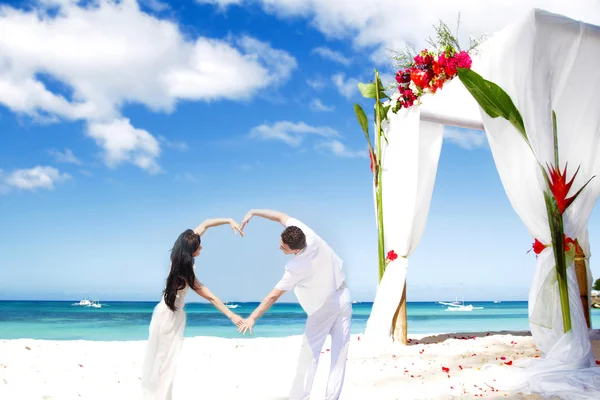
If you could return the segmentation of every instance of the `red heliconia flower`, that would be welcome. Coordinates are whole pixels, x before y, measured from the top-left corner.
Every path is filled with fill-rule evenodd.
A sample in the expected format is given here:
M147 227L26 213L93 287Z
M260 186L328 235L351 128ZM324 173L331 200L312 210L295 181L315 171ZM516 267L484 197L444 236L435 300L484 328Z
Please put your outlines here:
M548 246L544 244L537 239L535 239L535 240L532 247L535 254L538 255Z
M396 260L398 256L395 252L394 250L390 250L387 254L387 260L392 261Z
M548 165L549 178L550 182L549 181L550 190L555 198L561 215L567 209L577 196L579 192L569 198L566 198L572 185L580 169L578 168L569 182L566 179L567 163L565 167L562 173L558 167Z

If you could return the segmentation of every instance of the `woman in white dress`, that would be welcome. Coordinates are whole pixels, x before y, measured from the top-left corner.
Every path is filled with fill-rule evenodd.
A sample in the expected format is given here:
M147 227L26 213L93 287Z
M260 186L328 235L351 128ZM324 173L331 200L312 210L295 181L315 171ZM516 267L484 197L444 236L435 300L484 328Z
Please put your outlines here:
M235 233L243 236L239 226L233 219L223 218L206 220L194 230L189 229L183 232L176 241L171 251L171 266L163 296L159 304L155 307L150 325L148 342L142 370L142 387L144 395L144 400L170 400L172 396L172 390L178 356L182 345L186 318L183 308L185 296L189 287L211 303L231 320L235 325L240 326L243 319L225 306L222 301L197 279L195 275L194 257L198 256L202 248L200 238L208 228L220 225L229 224Z

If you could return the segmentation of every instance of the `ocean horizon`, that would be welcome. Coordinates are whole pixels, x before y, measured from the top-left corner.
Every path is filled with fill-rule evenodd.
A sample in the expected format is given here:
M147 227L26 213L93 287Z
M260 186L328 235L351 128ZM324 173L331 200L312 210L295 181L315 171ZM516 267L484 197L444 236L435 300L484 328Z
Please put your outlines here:
M21 339L115 341L146 340L148 336L148 328L156 302L103 302L101 309L73 305L74 301L31 301L0 301L0 339ZM408 302L407 307L409 334L431 334L461 332L478 332L512 330L529 330L527 301L475 302L464 302L480 308L469 312L459 312L445 311L447 307L436 302ZM208 336L227 338L243 338L227 318L209 303L186 303L187 323L185 337ZM307 315L297 303L276 303L256 324L252 337L282 337L302 334ZM372 302L353 304L352 334L363 333L371 310ZM249 315L259 302L239 303L233 311L244 317ZM592 310L592 326L600 327L600 310Z

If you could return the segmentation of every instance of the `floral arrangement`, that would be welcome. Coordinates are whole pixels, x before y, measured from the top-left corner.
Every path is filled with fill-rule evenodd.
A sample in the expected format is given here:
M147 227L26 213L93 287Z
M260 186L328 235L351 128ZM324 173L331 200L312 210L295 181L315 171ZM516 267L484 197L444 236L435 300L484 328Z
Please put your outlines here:
M407 47L396 56L398 70L396 74L397 90L398 90L396 102L392 109L394 113L403 108L411 108L415 103L420 104L419 99L426 94L433 94L456 76L458 68L470 69L472 64L470 53L474 51L483 39L477 40L471 39L471 45L469 51L461 50L459 42L444 23L440 22L435 28L437 35L437 40L429 39L430 49L425 49L418 53L411 47Z
M396 112L401 108L408 108L413 106L424 94L433 93L442 88L446 82L451 80L457 75L457 68L471 68L472 60L468 52L450 48L438 54L433 51L425 49L415 56L412 64L396 73L396 80L399 85L398 87L399 97L392 111Z

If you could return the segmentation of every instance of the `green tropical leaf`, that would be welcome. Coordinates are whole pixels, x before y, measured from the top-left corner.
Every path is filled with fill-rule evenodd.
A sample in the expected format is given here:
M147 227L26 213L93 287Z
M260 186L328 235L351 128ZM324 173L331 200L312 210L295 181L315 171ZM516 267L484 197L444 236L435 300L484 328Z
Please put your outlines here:
M369 151L372 152L372 147L368 126L368 120L366 115L364 111L360 105L356 104L354 106L355 113L358 121L364 133L368 143Z
M458 68L458 75L461 81L485 112L492 118L502 117L510 122L521 134L529 144L523 120L518 110L510 97L504 90L494 83L486 80L472 70L463 68Z
M380 102L378 103L377 104L377 110L379 113L379 117L381 121L387 119L387 111L389 108L389 106L385 107L383 106L381 102Z
M359 104L355 104L354 106L354 110L358 121L364 133L368 135L368 120L366 115L364 111L360 105Z
M374 83L370 83L366 84L362 83L358 83L358 87L363 97L375 99L377 96L376 97L377 92L376 87Z

